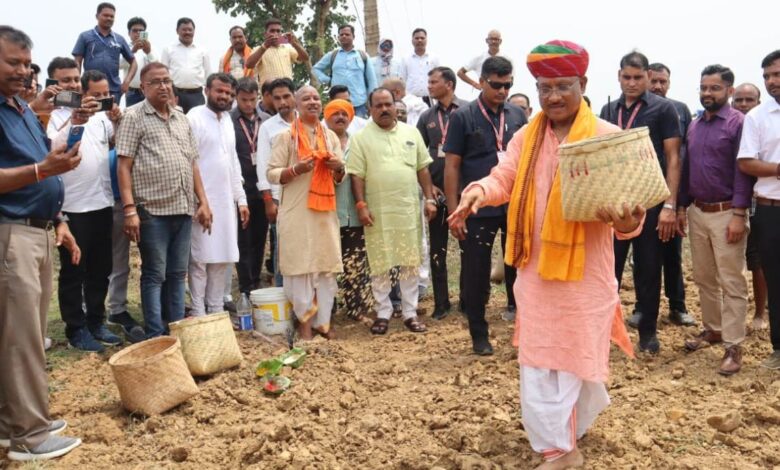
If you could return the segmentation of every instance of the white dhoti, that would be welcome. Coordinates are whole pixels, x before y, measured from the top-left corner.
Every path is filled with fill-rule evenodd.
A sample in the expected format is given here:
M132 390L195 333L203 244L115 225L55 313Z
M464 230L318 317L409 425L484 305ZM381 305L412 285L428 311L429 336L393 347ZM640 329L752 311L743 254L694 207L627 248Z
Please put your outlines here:
M419 286L426 289L430 286L431 279L430 278L430 258L429 235L429 231L428 222L425 216L424 207L425 203L423 197L421 205L422 233L422 243L421 247L422 263L419 268Z
M401 293L402 307L402 313L404 320L415 317L417 309L419 295L418 286L419 276L417 267L401 266L399 270L399 284ZM392 303L389 296L391 289L391 280L390 271L377 275L371 275L371 285L377 311L377 318L389 320L391 318L393 310Z
M291 275L285 275L283 279L283 287L286 296L291 303L295 314L299 321L304 322L312 319L311 327L325 333L329 332L330 327L331 313L338 287L335 273L314 273L313 274Z
M569 372L535 368L520 365L520 389L522 420L533 450L543 454L546 460L554 460L575 449L577 440L582 437L598 415L609 405L610 401L605 384L598 382L585 381Z
M210 313L220 312L224 310L223 297L225 285L225 274L232 263L206 263L196 262L190 259L188 276L190 292L192 301L192 316L200 316Z

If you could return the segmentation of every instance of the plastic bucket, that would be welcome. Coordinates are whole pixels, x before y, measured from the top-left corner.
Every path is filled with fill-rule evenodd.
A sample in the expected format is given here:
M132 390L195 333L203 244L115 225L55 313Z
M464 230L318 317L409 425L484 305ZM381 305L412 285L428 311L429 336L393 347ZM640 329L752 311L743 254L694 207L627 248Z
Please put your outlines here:
M254 329L267 335L278 335L285 334L292 326L292 307L285 294L283 288L279 287L271 287L252 291L250 295L250 300L252 307L254 325Z

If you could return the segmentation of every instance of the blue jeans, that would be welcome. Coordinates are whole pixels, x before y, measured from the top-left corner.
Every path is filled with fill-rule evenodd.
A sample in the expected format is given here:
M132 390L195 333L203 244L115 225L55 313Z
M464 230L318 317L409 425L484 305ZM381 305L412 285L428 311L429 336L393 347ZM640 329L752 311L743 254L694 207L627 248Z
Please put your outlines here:
M168 333L168 323L184 319L184 304L185 282L190 252L192 221L190 215L153 216L139 206L138 210L141 220L139 248L142 261L141 284L141 299L147 339Z
M127 108L141 102L145 99L144 94L139 90L141 89L136 89L130 88L125 96L125 104Z

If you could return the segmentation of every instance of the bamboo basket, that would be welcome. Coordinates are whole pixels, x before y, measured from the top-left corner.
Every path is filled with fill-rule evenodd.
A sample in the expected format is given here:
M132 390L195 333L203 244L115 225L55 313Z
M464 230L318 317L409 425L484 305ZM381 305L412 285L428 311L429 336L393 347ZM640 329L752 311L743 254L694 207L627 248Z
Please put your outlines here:
M600 207L613 206L620 210L624 202L633 208L637 203L647 208L655 206L668 198L670 194L654 149L647 126L592 138L559 146L559 166L561 178L564 219L571 221L580 221L584 222L597 221L596 213Z
M210 375L222 370L237 366L242 362L242 357L230 318L227 312L186 319L169 324L171 335L178 338L181 343L183 357L188 366L191 373L196 376Z
M139 412L148 416L162 413L182 403L197 394L199 390L190 373L182 355L180 342L175 338L163 336L147 340L128 347L116 353L108 360L117 385L123 406L130 412Z

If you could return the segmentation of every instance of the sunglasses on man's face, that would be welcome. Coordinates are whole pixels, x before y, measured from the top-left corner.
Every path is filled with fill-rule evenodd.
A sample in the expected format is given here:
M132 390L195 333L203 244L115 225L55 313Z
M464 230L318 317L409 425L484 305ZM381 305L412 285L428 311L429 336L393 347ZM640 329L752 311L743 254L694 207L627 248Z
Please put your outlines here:
M505 82L495 82L490 80L486 80L486 81L490 86L491 88L495 90L499 90L503 87L507 91L511 89L513 85L513 81Z

